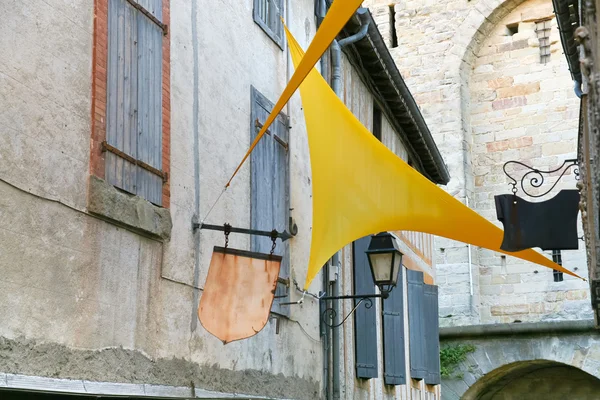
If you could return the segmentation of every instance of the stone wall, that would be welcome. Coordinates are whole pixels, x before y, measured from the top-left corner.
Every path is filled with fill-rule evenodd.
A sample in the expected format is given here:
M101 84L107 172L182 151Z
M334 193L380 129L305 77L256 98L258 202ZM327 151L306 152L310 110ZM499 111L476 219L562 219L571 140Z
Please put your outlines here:
M564 368L572 374L568 376L588 377L587 382L597 389L590 394L588 385L569 386L566 376L560 379L561 384L555 386L552 392L565 393L561 391L570 387L571 395L562 398L595 399L600 382L597 378L600 374L600 337L593 327L593 320L588 320L576 326L571 326L561 332L560 324L548 325L550 329L546 332L526 332L532 324L523 324L523 330L513 326L512 332L502 335L486 331L485 326L481 326L477 333L460 338L455 337L445 338L443 328L441 334L441 347L471 344L476 350L466 355L466 360L460 363L442 382L443 398L448 400L491 398L490 392L513 385L513 391L520 390L519 378L541 369L556 368ZM529 393L533 396L539 394L536 398L561 398L544 395L545 386L537 389L529 387ZM510 398L529 398L521 393ZM486 393L489 397L480 397ZM492 397L499 400L504 397ZM546 380L546 385L552 384Z
M470 80L470 124L473 143L473 173L475 178L474 209L489 220L496 220L496 214L493 196L509 192L508 180L503 171L504 162L517 160L540 169L556 169L564 160L577 158L576 150L579 112L579 100L576 96L562 49L551 2L542 0L530 0L517 7L499 22L482 43L476 57ZM563 282L554 282L552 271L509 257L501 257L490 251L479 249L480 270L481 322L500 322L590 318L591 312L587 282L565 275ZM582 242L579 251L562 251L563 266L587 278L585 255ZM544 21L549 30L550 55L545 64L540 60L541 48L535 21ZM575 189L576 181L571 168L545 200L562 189ZM557 180L559 174L552 174L539 189L524 185L533 195L548 190ZM507 170L519 178L526 172L510 166Z
M372 10L401 72L417 101L449 167L452 179L446 189L488 219L501 226L495 215L494 195L510 192L509 181L501 169L505 161L518 160L540 168L557 168L565 159L576 158L576 142L579 105L561 47L550 0L509 1L491 0L432 2L403 1L392 4L379 0L365 2ZM551 270L491 252L436 237L436 264L440 295L441 325L464 325L482 322L487 323L589 317L590 309L587 283L565 275L563 282L554 283ZM548 20L550 29L550 59L542 65L535 21ZM561 252L564 266L585 277L585 253L581 250ZM562 188L575 188L574 176L570 171L552 193ZM551 185L557 177L545 181Z

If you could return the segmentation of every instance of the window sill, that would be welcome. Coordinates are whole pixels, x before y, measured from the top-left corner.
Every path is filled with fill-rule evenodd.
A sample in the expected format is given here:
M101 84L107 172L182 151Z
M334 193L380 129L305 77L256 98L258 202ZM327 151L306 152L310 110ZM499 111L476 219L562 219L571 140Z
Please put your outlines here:
M120 225L125 226L146 235L163 240L169 240L171 235L172 223L169 210L156 206L140 197L122 192L98 177L90 176L88 196L88 211L103 218Z
M257 16L254 16L254 20L257 25L263 30L282 51L284 50L284 45L283 38L282 34L278 35L263 21ZM283 32L283 29L280 30Z

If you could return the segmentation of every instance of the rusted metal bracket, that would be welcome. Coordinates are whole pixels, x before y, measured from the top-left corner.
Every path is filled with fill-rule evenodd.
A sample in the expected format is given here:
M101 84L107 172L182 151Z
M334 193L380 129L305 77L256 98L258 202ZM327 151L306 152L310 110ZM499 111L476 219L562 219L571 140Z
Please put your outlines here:
M278 277L277 283L282 284L288 288L290 287L290 282L289 278L284 278ZM286 296L287 298L287 295Z
M164 24L159 20L149 11L141 5L134 0L127 0L128 3L133 7L139 11L145 16L158 26L160 27L163 32L163 35L166 36L168 35L168 25Z
M297 227L295 223L294 224L290 217L290 232L286 231L278 232L277 230L269 231L251 229L239 228L228 226L226 229L225 225L213 225L201 223L193 223L192 226L194 231L198 229L203 229L219 231L225 232L228 228L229 232L246 234L253 235L279 238L283 241L290 239L297 234ZM289 286L289 279L287 282L287 286Z
M101 144L101 149L103 153L107 151L116 155L135 165L161 177L164 183L168 181L168 175L167 173L152 166L142 161L136 159L130 155L109 144L105 140Z
M287 152L289 148L287 143L274 133L273 136L268 128L265 132L265 133L273 137L275 141L277 141L286 151ZM258 132L263 126L263 124L259 122L258 117L255 121L255 126Z

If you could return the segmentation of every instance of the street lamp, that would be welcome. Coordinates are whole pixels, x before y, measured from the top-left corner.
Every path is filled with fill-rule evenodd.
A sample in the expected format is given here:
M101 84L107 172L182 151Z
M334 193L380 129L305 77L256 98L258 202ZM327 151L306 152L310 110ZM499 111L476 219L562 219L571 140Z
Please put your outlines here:
M340 327L356 310L364 301L366 309L372 307L372 298L388 298L391 291L396 286L400 269L402 265L402 253L400 252L397 240L393 235L387 232L382 232L378 234L371 236L371 240L368 248L365 252L368 259L374 283L380 289L380 293L333 296L321 296L320 301L351 299L357 299L359 300L349 314L338 324L333 324L326 321L335 319L336 313L333 308L328 308L323 311L322 315L322 319L325 324L332 328Z
M366 252L374 281L381 291L382 297L387 298L391 290L396 286L399 272L402 264L402 258L403 254L400 252L398 244L394 236L387 232L382 232L371 237L371 241Z

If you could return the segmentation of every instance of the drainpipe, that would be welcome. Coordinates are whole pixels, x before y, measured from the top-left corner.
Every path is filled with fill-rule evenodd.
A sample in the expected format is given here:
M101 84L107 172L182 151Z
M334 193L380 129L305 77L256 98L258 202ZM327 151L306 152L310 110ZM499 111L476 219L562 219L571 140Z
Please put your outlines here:
M332 76L331 87L339 98L341 94L341 48L345 46L356 42L362 39L366 36L369 25L369 21L361 26L360 30L355 34L339 41L335 40L333 41L331 46L332 60ZM366 11L362 11L363 14Z
M341 49L345 46L356 42L364 38L368 32L369 23L367 22L361 26L360 30L355 34L339 41L335 40L331 44L332 66L332 73L331 86L335 94L339 97L341 96L341 85L342 81L341 70ZM341 398L340 375L340 331L336 329L332 333L332 384L333 400L338 400ZM331 291L333 296L339 296L340 288L340 270L341 266L340 259L340 252L338 251L332 258L331 262L332 268L336 274L334 282L331 285ZM334 315L340 315L339 310L339 301L333 301ZM364 9L358 13L364 14L367 10Z
M336 328L332 330L332 394L333 400L340 400L340 341L340 329ZM331 284L331 290L332 296L340 296L340 251L334 254L331 260L331 265L334 275L334 280ZM340 301L333 300L332 303L332 307L334 311L334 315L339 316Z
M469 281L470 295L471 309L473 306L473 288L472 267L472 257L471 246L472 245L468 244L468 259ZM468 196L465 196L465 202L467 207L469 207L469 200Z
M323 324L322 320L320 323L323 328L322 334L323 340L323 387L326 399L331 400L330 387L330 374L332 361L330 358L331 329ZM326 81L329 81L329 51L326 50L320 60L321 66L321 74ZM326 264L323 269L323 289L327 295L332 295L330 288L330 265ZM318 0L317 17L317 29L319 27L327 12L327 7L326 0ZM319 316L330 305L328 304L323 304L319 311Z
M329 75L328 77L329 69L329 61L328 57L330 51L326 50L320 60L321 64L321 73L323 77L326 81L329 81ZM327 10L326 0L319 0L318 14L317 23L317 30L320 25L322 21L326 14Z
M200 172L199 149L199 54L198 31L198 7L197 0L191 0L191 23L193 66L193 147L194 173L194 204L195 222L199 222L200 214ZM194 232L194 250L193 301L191 313L191 331L193 332L197 329L198 317L197 313L200 293L198 289L200 276L200 228Z

